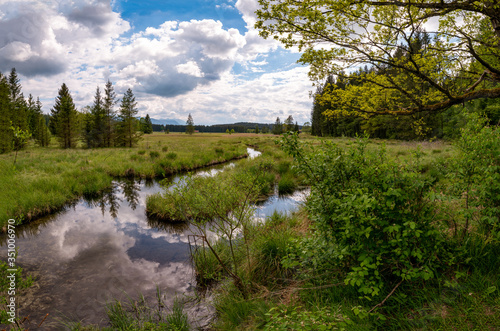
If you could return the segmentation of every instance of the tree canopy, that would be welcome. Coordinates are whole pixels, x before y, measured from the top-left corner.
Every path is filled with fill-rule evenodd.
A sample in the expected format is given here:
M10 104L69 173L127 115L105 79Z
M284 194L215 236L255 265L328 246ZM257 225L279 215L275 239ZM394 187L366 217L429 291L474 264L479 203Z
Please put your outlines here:
M339 89L333 86L330 93L325 94L324 102L338 105L336 111L340 113L375 114L413 114L421 112L436 112L473 99L500 97L500 2L491 0L399 0L393 1L351 0L320 1L316 0L259 0L261 7L257 12L258 18L256 25L263 37L273 36L287 47L298 47L303 53L299 62L310 65L310 78L318 83L333 74L338 79L349 78L353 72L364 66L373 69L357 77L358 84Z

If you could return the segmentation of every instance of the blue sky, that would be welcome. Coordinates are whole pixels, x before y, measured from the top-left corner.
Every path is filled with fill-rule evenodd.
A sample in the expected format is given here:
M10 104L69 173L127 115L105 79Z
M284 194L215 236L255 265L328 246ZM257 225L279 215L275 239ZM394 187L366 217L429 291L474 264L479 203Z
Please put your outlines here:
M175 118L184 121L191 112L196 124L229 123L243 121L271 123L279 116L282 120L290 114L301 124L309 120L312 102L308 95L313 88L307 76L308 68L295 63L301 54L283 48L275 40L263 40L253 26L256 19L254 12L258 7L258 0L183 0L148 0L144 1L120 0L74 0L70 2L59 0L16 0L0 2L0 71L7 74L14 66L20 75L24 93L40 97L44 105L44 111L49 112L58 89L63 82L67 84L78 107L82 108L91 103L97 86L103 87L108 79L112 81L118 96L131 87L136 96L140 115L161 119Z

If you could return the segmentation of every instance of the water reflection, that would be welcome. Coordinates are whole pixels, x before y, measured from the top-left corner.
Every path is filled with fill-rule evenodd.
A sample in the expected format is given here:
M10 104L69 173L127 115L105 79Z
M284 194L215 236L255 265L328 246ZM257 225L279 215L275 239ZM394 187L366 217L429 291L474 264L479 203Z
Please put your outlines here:
M158 182L148 181L120 180L113 182L112 186L98 194L87 195L79 201L68 205L60 212L16 228L18 255L17 262L37 278L35 285L17 297L19 317L28 316L33 323L29 326L32 330L48 312L49 316L38 330L60 330L60 320L80 321L84 324L97 324L102 326L106 324L105 304L112 300L133 298L140 294L153 300L158 285L166 295L166 304L171 303L177 293L188 293L194 289L193 271L189 258L189 235L195 233L187 223L171 224L146 218L145 207L146 197L165 189ZM304 198L294 194L285 198L275 195L265 203L257 206L256 217L261 218L271 215L274 209L280 210L294 208ZM200 171L197 175L212 175L233 164L215 167L209 171ZM162 182L172 186L181 182L181 176L176 176ZM5 234L0 234L0 245L4 245L7 239ZM249 149L249 157L256 157L261 153ZM192 317L204 311L197 308L191 311Z
M129 181L116 181L113 186L97 195L89 196L61 212L17 229L19 252L17 262L36 276L37 282L28 292L18 296L20 317L29 316L36 326L48 312L50 317L45 320L41 329L52 330L60 328L58 319L63 318L104 325L106 318L104 308L106 302L127 296L134 297L141 293L150 298L154 297L156 286L160 287L167 296L167 305L177 293L185 293L193 290L192 269L189 259L189 250L187 237L191 232L187 224L181 227L167 226L145 217L145 197L160 190L160 185ZM0 241L5 242L5 235Z

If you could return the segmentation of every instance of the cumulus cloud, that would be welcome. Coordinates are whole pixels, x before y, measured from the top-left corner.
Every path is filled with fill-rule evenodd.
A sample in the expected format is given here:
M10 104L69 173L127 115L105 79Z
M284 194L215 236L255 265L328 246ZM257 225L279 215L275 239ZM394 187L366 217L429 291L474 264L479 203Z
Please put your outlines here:
M141 114L150 113L159 118L163 116L183 119L189 113L202 109L208 113L198 118L209 123L259 119L271 120L273 116L287 108L300 108L304 114L309 112L310 102L307 95L311 85L301 70L300 83L293 83L292 79L299 79L293 68L285 73L285 77L280 80L266 76L265 72L271 65L262 59L268 54L277 50L279 45L275 40L263 40L254 28L256 17L254 12L258 7L257 0L230 1L225 9L238 10L246 24L246 32L225 26L219 20L205 19L185 21L166 21L161 25L148 27L141 31L130 31L132 25L114 11L109 0L74 0L70 2L51 0L41 1L17 0L0 2L0 71L7 72L14 66L23 77L22 83L26 92L41 97L48 111L60 85L64 82L68 85L78 107L82 107L92 102L96 86L103 85L108 78L115 83L115 89L120 96L130 87L136 95ZM236 63L253 75L251 80L240 78L232 71ZM288 96L291 91L297 92L293 97Z

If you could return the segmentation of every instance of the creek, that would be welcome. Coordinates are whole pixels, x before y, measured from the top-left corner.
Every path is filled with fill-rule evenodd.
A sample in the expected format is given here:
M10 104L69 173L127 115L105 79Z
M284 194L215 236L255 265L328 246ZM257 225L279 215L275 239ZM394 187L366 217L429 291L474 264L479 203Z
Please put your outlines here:
M16 228L18 255L16 262L35 278L34 285L17 296L19 318L29 317L30 323L22 326L31 330L52 330L61 329L61 322L80 321L83 325L92 324L107 326L106 304L115 300L135 299L142 294L146 299L155 301L156 288L160 288L168 307L176 296L193 294L196 287L193 269L190 261L188 235L194 233L188 224L171 224L148 219L145 212L147 196L165 190L157 181L116 180L110 188L95 196L83 198L57 213ZM255 219L264 219L275 211L286 212L294 210L305 198L309 191L303 190L287 196L281 197L276 193L256 206ZM199 306L188 311L191 320L200 321L210 315L207 307ZM198 175L212 175L245 160L234 162L197 171ZM177 185L183 176L175 176L168 179L169 185ZM1 250L6 251L6 235L0 235ZM256 157L261 153L249 148L249 157ZM36 327L48 313L40 328Z

